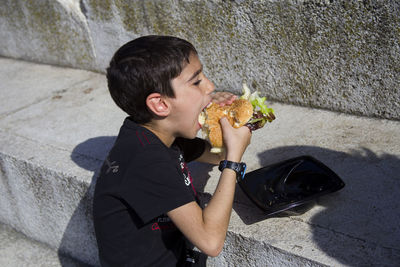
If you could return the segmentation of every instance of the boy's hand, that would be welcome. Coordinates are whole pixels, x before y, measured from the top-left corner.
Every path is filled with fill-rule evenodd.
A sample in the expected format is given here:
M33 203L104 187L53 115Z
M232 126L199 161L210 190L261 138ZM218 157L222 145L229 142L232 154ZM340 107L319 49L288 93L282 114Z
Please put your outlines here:
M228 105L232 104L233 101L237 99L237 96L231 93L227 92L217 92L211 95L212 101L212 102L220 105L221 106Z
M240 162L241 158L247 147L250 143L251 136L251 132L248 127L244 126L236 129L231 126L226 117L222 117L220 121L221 126L222 130L224 143L226 150L226 159L232 161L236 162Z

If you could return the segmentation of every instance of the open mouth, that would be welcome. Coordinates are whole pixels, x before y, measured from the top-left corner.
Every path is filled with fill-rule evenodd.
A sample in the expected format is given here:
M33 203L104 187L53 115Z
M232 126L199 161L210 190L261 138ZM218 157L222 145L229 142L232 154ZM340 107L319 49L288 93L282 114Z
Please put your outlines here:
M206 118L206 116L205 109L209 107L212 103L211 101L203 108L198 117L198 122L201 127L204 125Z

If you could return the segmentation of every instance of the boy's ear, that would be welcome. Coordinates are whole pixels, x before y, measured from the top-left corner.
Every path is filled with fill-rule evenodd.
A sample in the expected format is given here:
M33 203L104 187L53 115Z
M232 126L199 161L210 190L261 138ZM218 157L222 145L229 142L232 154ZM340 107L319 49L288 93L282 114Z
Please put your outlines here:
M168 116L170 111L170 106L168 100L164 97L162 96L158 93L151 93L146 99L146 104L149 109L156 115L162 117Z

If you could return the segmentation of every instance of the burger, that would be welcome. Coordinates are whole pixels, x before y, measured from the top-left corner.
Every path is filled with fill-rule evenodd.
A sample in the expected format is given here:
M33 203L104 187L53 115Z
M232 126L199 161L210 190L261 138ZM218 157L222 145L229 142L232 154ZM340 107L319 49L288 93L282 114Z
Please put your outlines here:
M212 153L219 153L223 151L223 143L222 130L219 121L222 117L226 117L231 125L235 128L246 126L252 131L262 128L268 122L272 122L275 118L273 109L267 107L265 103L266 97L259 97L258 92L251 93L246 84L243 84L243 94L240 98L236 100L230 105L221 106L215 103L211 103L199 116L199 122L202 127L203 136L210 141L212 147L211 150Z

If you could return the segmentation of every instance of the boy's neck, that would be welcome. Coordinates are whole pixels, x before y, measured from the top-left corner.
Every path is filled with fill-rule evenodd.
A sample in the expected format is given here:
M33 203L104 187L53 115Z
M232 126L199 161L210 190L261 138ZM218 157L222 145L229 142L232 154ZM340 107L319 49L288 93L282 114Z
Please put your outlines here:
M156 125L149 123L145 124L140 125L144 127L147 129L157 136L167 147L171 147L172 143L175 141L175 137L172 135L167 132L169 131L159 129Z

